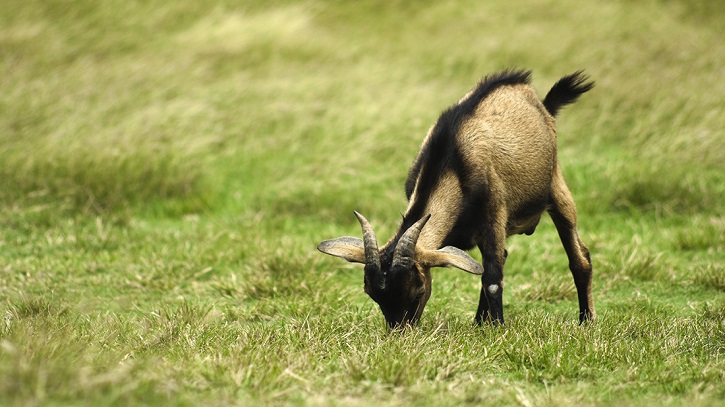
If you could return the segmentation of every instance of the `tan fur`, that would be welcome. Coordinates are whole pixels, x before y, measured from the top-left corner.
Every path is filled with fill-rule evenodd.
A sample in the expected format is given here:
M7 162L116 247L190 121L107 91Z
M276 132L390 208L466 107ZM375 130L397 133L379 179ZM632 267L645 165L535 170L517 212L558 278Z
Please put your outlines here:
M556 160L556 138L553 128L553 118L544 110L533 89L527 85L501 87L493 92L481 103L472 117L462 126L458 136L461 144L467 146L463 151L465 162L490 183L492 188L500 198L500 203L504 212L512 214L533 201L545 201L548 195L553 171ZM521 232L520 227L508 231L507 235Z
M436 190L428 201L429 204L424 211L433 215L422 232L418 240L418 246L425 249L434 250L441 246L443 237L447 234L450 229L459 215L460 209L458 205L462 200L462 193L460 183L457 177L451 173L446 173L441 176ZM415 192L410 201L409 205L412 205L416 200ZM410 211L410 207L406 210Z

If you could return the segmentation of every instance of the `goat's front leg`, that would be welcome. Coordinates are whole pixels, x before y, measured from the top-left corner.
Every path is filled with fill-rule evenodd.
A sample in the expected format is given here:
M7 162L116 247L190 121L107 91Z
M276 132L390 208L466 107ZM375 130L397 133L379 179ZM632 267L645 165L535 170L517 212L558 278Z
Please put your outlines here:
M482 254L483 260L484 272L481 279L482 284L478 308L475 318L476 323L480 325L485 321L502 324L504 323L502 294L503 294L503 270L507 254L504 248L505 240L505 219L501 216L497 216L497 218L487 229L484 234L484 241L478 247Z

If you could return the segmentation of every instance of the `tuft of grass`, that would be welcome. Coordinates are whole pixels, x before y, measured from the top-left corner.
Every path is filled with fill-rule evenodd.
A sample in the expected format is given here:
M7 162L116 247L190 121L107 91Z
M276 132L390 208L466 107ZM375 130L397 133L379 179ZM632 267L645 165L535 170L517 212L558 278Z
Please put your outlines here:
M521 301L549 302L570 301L576 300L576 292L575 287L570 275L563 275L555 277L548 276L544 278L535 274L524 284L516 287L513 294Z
M713 189L702 183L698 177L685 168L674 170L665 163L650 163L649 165L637 168L636 172L624 174L621 170L614 173L615 183L618 187L611 190L613 201L610 205L615 208L674 213L697 213L714 207L720 204L719 199L724 196L725 190Z
M676 232L674 245L677 250L690 251L722 251L725 246L725 225L722 219L713 217L706 222L692 222L690 227L680 229Z
M68 311L68 307L57 304L49 298L32 296L33 297L23 296L7 310L5 321L5 328L9 329L13 321L21 320L27 318L54 318L63 317Z
M718 264L709 264L697 267L693 270L693 274L690 279L696 284L700 285L706 288L714 289L725 293L725 265L720 263Z
M625 261L623 265L624 271L630 278L640 281L660 281L666 278L663 272L663 268L657 264L661 261L662 254L644 254L635 249Z

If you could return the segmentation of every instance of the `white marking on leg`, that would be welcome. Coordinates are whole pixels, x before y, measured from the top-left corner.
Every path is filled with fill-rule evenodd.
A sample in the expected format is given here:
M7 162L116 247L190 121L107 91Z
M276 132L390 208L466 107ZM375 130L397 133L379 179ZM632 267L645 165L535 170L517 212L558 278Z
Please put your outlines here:
M494 294L499 290L499 286L496 284L492 284L487 287L487 289L490 294Z

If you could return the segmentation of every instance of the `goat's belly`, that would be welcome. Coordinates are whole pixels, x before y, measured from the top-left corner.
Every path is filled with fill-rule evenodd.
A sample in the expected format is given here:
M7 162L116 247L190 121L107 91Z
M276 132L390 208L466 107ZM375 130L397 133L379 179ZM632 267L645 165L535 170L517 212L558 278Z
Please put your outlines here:
M539 222L541 217L541 212L539 214L525 218L521 219L509 219L507 223L507 236L518 234L524 234L529 235L533 234Z

